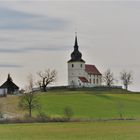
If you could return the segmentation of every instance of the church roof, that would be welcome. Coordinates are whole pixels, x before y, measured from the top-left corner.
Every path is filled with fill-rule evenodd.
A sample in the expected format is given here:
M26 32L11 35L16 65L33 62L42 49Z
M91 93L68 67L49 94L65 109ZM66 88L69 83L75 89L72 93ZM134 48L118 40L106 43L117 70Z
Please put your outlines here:
M3 83L0 87L1 88L6 88L19 89L19 87L14 83L13 82L11 76L10 78L10 74L8 74L8 76L7 81Z
M93 65L86 64L85 66L85 70L88 74L101 75L102 75L96 67L97 66Z
M1 88L8 88L19 89L19 87L11 81L9 82L7 81L3 83L0 87Z
M84 77L79 77L80 80L84 83L88 83L88 80Z
M78 47L79 49L77 38L77 36L75 36L75 39L74 50L71 54L71 59L67 62L75 62L76 61L81 62L85 62L82 58L82 54L79 50Z

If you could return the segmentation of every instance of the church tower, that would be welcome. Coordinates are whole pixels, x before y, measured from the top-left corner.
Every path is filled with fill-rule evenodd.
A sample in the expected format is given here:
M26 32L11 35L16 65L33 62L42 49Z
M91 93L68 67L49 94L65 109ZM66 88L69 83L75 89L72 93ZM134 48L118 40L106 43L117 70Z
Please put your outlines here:
M71 58L68 62L68 85L71 86L79 87L82 86L79 78L81 77L85 77L85 62L82 58L82 54L79 50L79 48L77 38L77 34L75 37L74 51L71 53Z

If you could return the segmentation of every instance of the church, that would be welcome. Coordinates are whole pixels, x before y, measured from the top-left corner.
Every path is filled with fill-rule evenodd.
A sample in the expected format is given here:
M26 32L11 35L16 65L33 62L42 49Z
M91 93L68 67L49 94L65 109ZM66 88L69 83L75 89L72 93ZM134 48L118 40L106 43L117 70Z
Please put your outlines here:
M75 37L74 51L71 54L71 59L67 62L68 64L68 83L69 87L91 87L100 86L102 83L102 75L98 69L97 69L95 65L87 64L85 62L82 58L82 54L79 50L79 48L77 38L77 34Z
M13 81L9 73L7 79L0 87L0 95L5 94L16 94L18 92L19 88Z

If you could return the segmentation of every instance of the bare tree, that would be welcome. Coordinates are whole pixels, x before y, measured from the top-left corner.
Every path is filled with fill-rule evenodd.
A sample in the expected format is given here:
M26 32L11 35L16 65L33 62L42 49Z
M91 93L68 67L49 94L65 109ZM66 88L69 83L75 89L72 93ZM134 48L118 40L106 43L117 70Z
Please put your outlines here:
M28 110L29 114L29 117L32 117L32 110L34 109L38 109L40 107L39 103L39 99L37 95L33 92L33 88L34 82L33 81L33 77L34 76L30 75L28 77L28 85L26 90L24 94L23 92L23 95L20 96L19 107L23 109Z
M124 71L120 73L120 79L121 79L125 89L128 90L128 85L132 84L133 79L132 72L130 72Z
M25 110L28 110L29 114L29 117L32 117L32 110L37 109L40 107L39 102L38 96L34 93L32 92L28 92L30 93L25 93L22 95L20 97L19 107Z
M41 71L37 73L40 78L39 83L44 92L46 92L46 88L48 85L49 84L54 83L52 82L56 81L56 77L57 73L56 70L52 70L48 69L42 72L43 71Z
M43 81L39 80L36 82L36 86L39 87L40 91L42 88L42 82Z
M115 79L113 74L114 73L110 71L112 70L108 69L104 74L103 76L103 80L108 87L112 87L110 86L114 83Z
M32 74L29 74L27 78L28 82L28 86L27 84L26 89L27 91L25 92L32 92L33 91L34 83L34 79Z

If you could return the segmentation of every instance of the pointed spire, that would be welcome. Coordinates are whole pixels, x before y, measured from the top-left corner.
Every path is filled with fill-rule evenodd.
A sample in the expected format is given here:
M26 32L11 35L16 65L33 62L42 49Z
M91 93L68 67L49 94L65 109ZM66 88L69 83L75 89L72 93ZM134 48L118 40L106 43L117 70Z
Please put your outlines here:
M75 32L75 40L74 49L77 49L78 51L78 45L77 36L77 32Z
M10 74L9 72L7 79L7 81L12 81L12 79L10 75Z
M77 38L77 32L75 32L75 39L74 50L71 54L71 59L67 62L74 62L78 61L79 62L84 62L85 64L85 62L82 58L82 53L77 49L79 48Z

